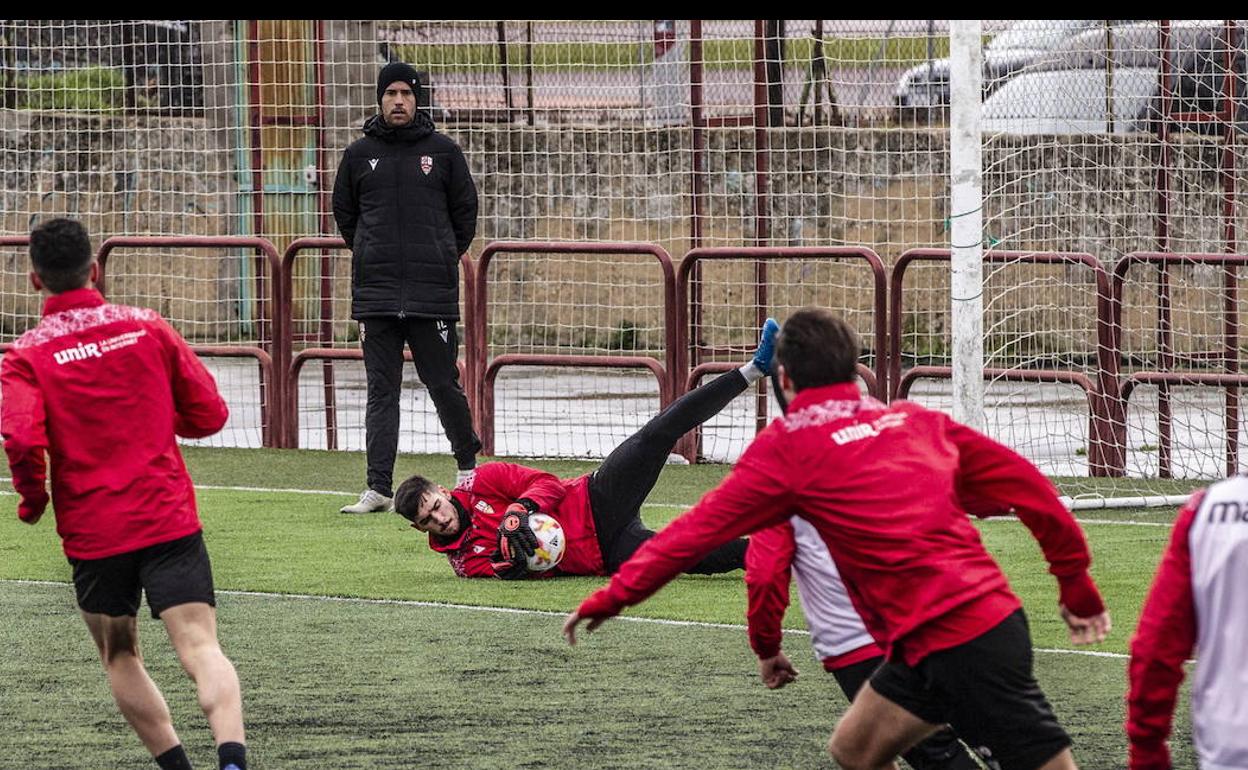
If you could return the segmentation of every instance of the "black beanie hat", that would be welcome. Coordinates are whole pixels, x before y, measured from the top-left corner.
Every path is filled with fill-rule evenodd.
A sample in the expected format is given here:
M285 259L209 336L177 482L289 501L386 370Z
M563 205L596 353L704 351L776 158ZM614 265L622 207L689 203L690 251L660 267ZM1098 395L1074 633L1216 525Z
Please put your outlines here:
M378 75L376 96L378 105L380 105L385 91L390 84L398 81L409 83L416 98L417 106L423 105L424 99L418 73L411 65L403 62L391 62L383 67Z

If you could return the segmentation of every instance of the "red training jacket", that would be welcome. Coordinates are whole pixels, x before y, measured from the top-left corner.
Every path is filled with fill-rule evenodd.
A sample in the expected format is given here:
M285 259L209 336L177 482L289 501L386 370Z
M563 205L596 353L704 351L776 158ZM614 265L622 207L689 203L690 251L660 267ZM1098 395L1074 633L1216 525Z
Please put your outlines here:
M1105 610L1088 572L1090 554L1082 532L1051 484L1031 463L1006 447L936 411L903 400L889 405L861 396L855 383L843 383L801 391L785 417L774 421L753 442L721 485L647 543L615 574L609 585L585 599L578 611L584 617L608 617L645 598L712 549L732 539L778 523L794 513L812 523L822 537L868 630L889 657L914 665L932 652L957 646L988 631L1021 605L997 564L985 549L960 500L971 499L988 511L1013 509L1039 542L1059 585L1061 601L1074 614L1088 618Z
M540 510L556 519L564 530L566 544L563 558L557 567L542 573L530 573L528 577L551 577L557 575L604 575L605 570L589 502L588 475L564 480L544 471L506 462L495 462L479 466L472 475L450 493L471 514L472 525L449 540L430 534L429 543L433 550L446 554L456 574L462 577L493 577L495 573L489 564L498 544L498 528L507 508L521 498L528 498L537 504Z
M97 559L180 538L201 530L192 485L174 436L194 438L212 435L224 425L229 414L212 378L182 338L153 310L106 303L97 290L84 287L47 298L40 323L20 337L4 356L0 369L0 424L15 488L21 497L17 515L27 521L37 520L47 505L45 453L51 464L52 500L65 554L71 558Z

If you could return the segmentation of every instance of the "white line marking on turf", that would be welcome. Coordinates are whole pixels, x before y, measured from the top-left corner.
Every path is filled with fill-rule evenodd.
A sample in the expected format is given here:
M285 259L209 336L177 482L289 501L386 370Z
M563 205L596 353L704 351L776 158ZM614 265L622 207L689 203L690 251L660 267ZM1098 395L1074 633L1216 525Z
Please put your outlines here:
M203 490L247 492L268 493L303 494L311 495L357 497L359 493L334 490L323 490L300 488L271 488L215 485L195 484L195 488ZM11 490L0 490L0 494L13 495L18 493ZM0 482L11 483L12 478L0 478Z
M1075 518L1079 524L1106 524L1140 526L1161 527L1168 527L1173 526L1168 522L1157 522L1130 520L1100 519L1093 519ZM660 503L644 503L642 508L673 508L687 510L693 505L684 505ZM976 520L984 522L1003 521L1020 521L1016 516L994 516Z
M368 605L394 606L474 611L504 614L528 615L565 618L567 612L516 608L473 605L415 600L384 599L234 590L217 590L217 594L267 599L303 600ZM665 626L732 630L745 632L746 626L739 624L717 623L631 616L618 616L614 620ZM1130 657L1125 654L1087 650L1036 648L1035 652L1050 654L1076 655L1107 658L1124 659ZM0 583L71 588L71 583L52 581L17 579L0 579ZM809 631L802 629L784 629L785 634L800 636L810 636Z
M1076 518L1075 521L1082 525L1118 525L1171 528L1172 524L1168 522L1151 522L1131 520L1101 519L1090 519ZM1016 516L997 516L978 520L983 522L1000 521L1011 521L1016 522L1020 521Z
M358 493L333 490L323 490L288 488L272 488L197 484L196 488L202 490L244 492L317 495L324 496L357 497ZM1080 525L1107 525L1157 527L1169 528L1171 524L1167 522L1158 522L1131 520L1091 519L1075 518ZM690 504L644 503L642 508L657 508L687 510L694 507ZM1002 516L986 518L979 521L1018 521L1017 517ZM0 490L0 495L13 495L17 493L7 490ZM0 478L0 482L8 482L12 480Z
M335 496L358 497L359 492L347 492L332 490L319 490L288 488L264 488L233 486L209 485L195 484L196 489L221 491L298 494L305 494L327 496Z
M1088 650L1074 650L1043 648L1034 648L1033 651L1038 653L1053 654L1064 654L1119 659L1129 659L1129 655L1125 654Z
M1075 520L1082 525L1121 525L1155 527L1163 527L1168 528L1173 525L1169 522L1164 522L1110 519L1092 519L1076 518ZM658 503L644 503L642 508L678 508L687 510L693 506ZM1008 521L1017 522L1021 520L1014 516L994 516L975 520L982 522Z

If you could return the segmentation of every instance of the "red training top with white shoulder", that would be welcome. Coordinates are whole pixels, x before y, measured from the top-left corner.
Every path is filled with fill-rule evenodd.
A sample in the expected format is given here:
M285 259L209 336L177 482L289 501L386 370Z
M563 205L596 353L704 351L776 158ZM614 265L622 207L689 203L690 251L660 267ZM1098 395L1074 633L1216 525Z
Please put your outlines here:
M224 426L229 413L213 379L183 339L154 310L110 304L92 287L55 294L46 300L41 321L13 344L0 365L0 425L19 502L18 517L35 520L47 505L45 453L51 463L52 499L64 551L71 558L98 559L180 538L201 530L192 485L174 435L194 438L212 435Z

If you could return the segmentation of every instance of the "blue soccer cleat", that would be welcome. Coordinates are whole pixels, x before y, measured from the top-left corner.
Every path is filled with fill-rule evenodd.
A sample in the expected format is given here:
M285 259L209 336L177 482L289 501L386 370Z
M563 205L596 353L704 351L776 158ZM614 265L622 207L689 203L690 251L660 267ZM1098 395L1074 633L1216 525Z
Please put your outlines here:
M776 338L780 329L779 325L773 318L768 318L762 326L759 344L752 360L753 365L765 376L772 374Z

